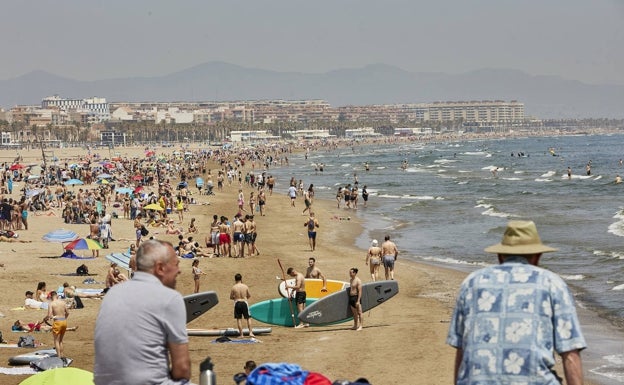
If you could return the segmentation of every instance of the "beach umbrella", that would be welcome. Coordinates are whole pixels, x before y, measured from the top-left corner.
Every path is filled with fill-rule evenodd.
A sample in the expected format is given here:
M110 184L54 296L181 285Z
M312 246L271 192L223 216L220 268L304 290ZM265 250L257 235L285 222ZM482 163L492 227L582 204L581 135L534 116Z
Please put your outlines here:
M95 183L102 185L102 184L104 185L109 184L109 181L106 179L100 179Z
M31 376L24 380L18 385L64 385L68 384L77 385L94 385L93 377L93 373L82 369L70 367L64 367L62 368L49 369Z
M26 191L26 196L29 197L33 197L40 194L41 193L45 191L46 190L40 189L31 189Z
M11 165L9 169L9 170L13 171L21 169L25 167L24 165L17 163L12 165Z
M146 157L150 157L155 155L155 151L151 150L149 152L148 150L145 154Z
M201 177L197 177L196 180L196 186L199 187L203 187L204 183L204 181Z
M127 187L119 187L115 189L115 191L121 194L129 194L133 193L134 189Z
M70 179L63 184L68 185L82 185L84 184L81 180L77 179Z
M58 229L47 233L41 238L44 240L50 242L59 242L63 243L66 242L70 242L78 238L78 234L70 230L62 229Z
M41 178L40 177L40 175L29 175L27 178L27 180L32 180Z
M108 179L112 177L113 175L107 173L103 173L98 175L97 174L97 179Z
M152 203L152 204L147 205L143 207L143 209L150 210L162 211L164 210L160 205L156 203Z
M132 180L136 181L140 181L143 180L143 176L141 175L136 175L132 177Z
M137 193L141 192L144 188L141 186L136 187L133 191L133 193L137 194Z
M104 248L98 241L92 239L86 238L79 238L71 242L63 248L66 250L99 250Z

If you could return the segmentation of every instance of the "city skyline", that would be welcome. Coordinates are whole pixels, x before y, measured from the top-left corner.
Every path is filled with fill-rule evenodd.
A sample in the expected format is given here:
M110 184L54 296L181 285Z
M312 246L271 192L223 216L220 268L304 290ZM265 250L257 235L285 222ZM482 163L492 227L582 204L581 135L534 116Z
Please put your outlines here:
M282 0L263 2L247 1L205 2L197 0L178 2L136 0L129 2L114 0L103 2L61 2L11 2L4 4L0 22L0 32L3 37L3 59L0 63L0 80L11 79L36 70L41 70L72 79L87 80L158 76L183 70L206 62L222 61L247 67L286 72L319 73L346 68L357 68L376 63L384 63L412 72L462 73L485 68L516 69L532 75L553 75L590 84L624 84L624 51L620 48L624 37L624 2L617 0L597 0L590 2L578 0L540 2L533 0L521 2L482 0L472 2L450 1L429 2L398 0L379 1L359 0L302 2Z

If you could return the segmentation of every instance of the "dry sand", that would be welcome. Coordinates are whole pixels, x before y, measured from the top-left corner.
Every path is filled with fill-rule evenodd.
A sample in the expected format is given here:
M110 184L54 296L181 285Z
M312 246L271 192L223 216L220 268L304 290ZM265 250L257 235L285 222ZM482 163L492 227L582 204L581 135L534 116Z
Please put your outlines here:
M192 381L199 383L199 363L208 356L212 358L219 383L233 383L232 376L242 370L245 361L297 363L305 369L322 373L332 380L365 377L373 384L447 384L452 382L454 349L444 344L456 291L465 274L432 266L405 261L400 255L395 269L400 291L395 298L364 314L364 330L357 332L350 330L350 323L332 326L297 329L274 326L271 334L260 336L258 344L213 344L214 337L190 337L189 343L192 362ZM218 328L235 327L232 303L228 296L236 273L241 273L252 294L251 303L278 297L276 275L282 275L276 260L280 258L286 269L289 265L304 271L309 256L316 257L318 266L328 278L348 281L348 268L357 267L363 282L371 281L365 261L366 251L355 247L354 243L362 228L356 217L350 221L331 219L336 216L350 215L343 209L336 209L333 202L315 201L314 210L320 222L317 250L310 253L301 211L303 204L301 198L293 209L286 195L287 181L278 181L274 194L268 198L266 217L257 216L259 256L241 259L225 258L202 258L199 266L209 274L201 278L201 290L216 290L221 301L214 309L187 325L192 328ZM19 232L20 238L33 243L0 243L0 262L6 265L0 269L0 312L5 315L0 320L0 328L6 341L16 342L21 334L11 332L11 325L17 319L30 322L44 318L43 310L14 310L23 305L25 290L35 291L38 281L45 281L50 290L66 281L78 287L105 287L83 284L84 277L62 276L73 271L83 262L87 264L96 281L104 281L109 264L102 255L99 259L83 261L56 257L62 253L61 245L46 242L41 239L44 234L58 228L70 229L83 236L88 234L88 225L65 225L60 217L30 215L30 230ZM69 326L80 325L77 332L67 332L65 339L65 355L74 359L72 366L92 371L94 362L93 331L101 299L84 299L85 309L70 310ZM195 217L200 233L194 239L203 240L208 231L213 214L232 216L237 212L236 194L238 186L226 187L223 192L211 197L192 195L203 204L191 205L183 220L186 229L191 217ZM108 252L125 251L134 235L131 220L114 219L112 226L116 241L111 243ZM183 259L180 264L182 273L178 278L177 289L184 295L192 293L191 260ZM54 348L51 333L34 333L36 340L44 344L44 348ZM0 349L0 366L7 366L7 358L26 349ZM1 375L1 383L8 385L20 383L27 376ZM21 151L25 164L40 159L40 151ZM174 242L177 237L164 234L164 229L151 229L151 235ZM141 148L126 148L119 150L123 156L142 155ZM85 150L65 149L62 157L84 156ZM16 151L0 151L0 161L12 161ZM253 326L272 326L253 321ZM19 188L14 188L13 197L18 197ZM245 195L249 195L250 187L244 187ZM119 325L120 329L133 326Z

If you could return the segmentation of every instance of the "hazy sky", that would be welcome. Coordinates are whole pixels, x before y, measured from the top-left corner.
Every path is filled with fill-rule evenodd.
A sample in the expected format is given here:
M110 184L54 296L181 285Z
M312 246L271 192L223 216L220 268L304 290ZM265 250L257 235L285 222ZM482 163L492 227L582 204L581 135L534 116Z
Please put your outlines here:
M318 72L383 62L409 71L458 73L483 68L507 68L521 70L534 75L557 75L590 83L609 83L624 84L624 0L381 0L245 0L39 0L12 0L3 2L0 14L0 79L12 78L39 69L63 76L83 80L162 75L210 61L223 61L243 66L279 71Z

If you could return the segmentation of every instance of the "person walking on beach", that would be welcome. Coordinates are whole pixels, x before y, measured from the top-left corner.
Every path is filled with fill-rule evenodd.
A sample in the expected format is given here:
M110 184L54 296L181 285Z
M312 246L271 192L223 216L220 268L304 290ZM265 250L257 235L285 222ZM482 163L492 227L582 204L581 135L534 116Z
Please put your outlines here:
M305 309L306 305L305 279L304 275L296 271L292 266L287 269L287 274L295 279L294 285L290 286L286 285L286 289L293 289L295 292L295 301L297 308L298 313L300 313ZM308 327L309 324L301 322L293 327L297 328Z
M199 292L200 284L200 278L202 275L206 275L206 273L202 271L199 267L199 259L195 259L192 263L192 273L194 281L194 293L198 293Z
M501 242L484 250L489 253L497 254L499 264L481 269L470 274L461 285L452 317L446 342L456 349L455 366L455 384L493 383L560 384L562 380L553 369L556 361L555 351L561 356L566 384L577 385L583 383L582 364L580 352L586 345L577 316L573 297L564 281L556 273L537 267L542 253L557 251L543 244L533 221L510 221L507 226Z
M361 331L363 329L362 316L361 298L362 292L362 283L359 277L357 277L358 269L356 268L351 268L349 271L350 278L349 297L349 305L353 316L354 322L353 330Z
M390 236L386 235L382 244L381 248L383 257L382 261L384 266L385 276L386 280L390 279L394 281L394 270L395 262L398 256L398 250L395 244L390 240Z
M315 229L319 227L319 223L315 216L314 217L314 212L310 211L308 221L304 222L304 226L307 227L308 231L309 244L310 244L311 251L315 251L316 243L316 239L317 233Z
M297 190L295 186L296 185L291 184L288 190L288 194L290 198L292 207L295 207L295 202L297 194Z
M314 257L310 257L308 261L308 267L306 271L305 278L320 279L322 279L323 285L321 291L322 292L326 292L327 290L327 282L325 277L319 268L315 265L316 261Z
M365 264L369 266L372 280L374 283L378 279L378 275L379 269L381 263L382 249L378 246L378 242L375 238L371 243L371 247L368 250L367 255L365 260Z
M254 337L249 310L248 301L251 296L248 286L242 282L242 275L238 273L235 276L235 283L231 290L230 299L234 301L234 317L237 321L237 326L240 338L244 337L242 325L242 318L245 318L250 337Z
M115 286L108 291L103 300L96 320L94 340L95 351L94 380L95 385L129 384L127 385L154 384L182 385L189 382L191 375L191 364L186 327L186 313L184 301L181 294L175 290L179 268L179 260L171 244L161 240L147 240L137 249L137 269L133 279Z
M50 291L50 302L48 308L47 320L52 320L52 332L54 340L54 346L57 353L57 357L61 358L65 363L65 358L63 348L63 340L67 327L67 318L69 315L65 300L59 299L56 291Z

